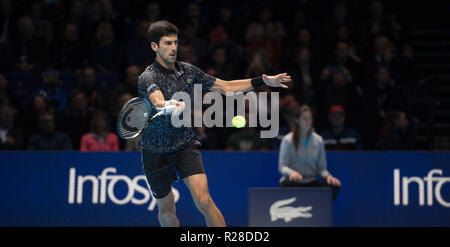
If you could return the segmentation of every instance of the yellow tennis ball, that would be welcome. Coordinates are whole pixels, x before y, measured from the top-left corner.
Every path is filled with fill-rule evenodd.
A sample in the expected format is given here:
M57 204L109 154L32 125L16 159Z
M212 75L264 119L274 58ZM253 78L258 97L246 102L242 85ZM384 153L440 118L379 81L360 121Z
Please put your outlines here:
M246 121L245 117L241 116L237 115L239 116L235 116L232 120L232 123L234 127L239 128L241 128L245 126L246 122Z

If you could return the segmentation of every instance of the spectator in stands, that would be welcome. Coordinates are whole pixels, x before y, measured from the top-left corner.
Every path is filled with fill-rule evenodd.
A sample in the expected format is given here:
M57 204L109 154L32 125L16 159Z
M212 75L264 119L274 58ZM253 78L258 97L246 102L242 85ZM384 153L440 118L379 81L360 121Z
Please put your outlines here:
M133 97L137 97L137 86L140 73L139 67L132 65L126 69L126 74L125 81L117 85L113 91L109 100L110 101L108 110L110 115L113 119L117 118L121 108L123 104L118 104L118 98L121 102L120 98L124 95L128 95L132 98ZM114 121L111 122L111 127L115 127ZM124 103L127 101L123 102Z
M280 99L279 104L280 118L278 135L274 138L271 139L271 150L279 150L280 145L282 140L285 135L289 133L292 125L296 116L296 112L299 107L299 104L292 94L288 94Z
M265 151L269 150L269 144L267 139L260 138L259 132L254 128L245 127L241 130L233 134L227 139L226 144L226 150L229 151Z
M312 48L312 40L311 33L309 29L304 27L304 28L299 29L297 34L295 47L301 47Z
M35 26L36 34L39 37L43 39L47 47L52 43L54 37L53 26L51 22L47 20L42 17L43 7L45 7L45 3L39 3L35 2L33 3L32 3L27 11L27 15L29 15L32 19Z
M385 35L395 42L400 41L402 29L401 25L398 22L394 13L385 13L384 8L382 2L378 0L374 0L371 4L370 9L370 17L365 24L365 29L370 31L368 33L374 37L380 35Z
M324 57L324 52L322 48L318 42L314 39L310 29L307 27L302 27L296 30L295 34L291 39L287 40L287 49L285 50L292 51L297 51L301 48L308 48L311 54L311 55L315 55L310 60L317 61L322 61L322 57ZM296 60L297 52L289 52L285 55L291 59L287 59L285 66L290 66L289 61Z
M50 109L47 103L46 98L44 95L38 94L34 94L36 95L33 95L29 106L25 114L25 120L23 124L23 128L25 132L25 139L27 140L34 134L38 133L39 131L39 116L43 113L49 111L53 113L55 111L54 109Z
M310 106L313 112L317 112L318 100L317 95L321 88L320 81L318 77L318 70L315 63L314 64L311 60L310 50L305 47L300 47L297 52L297 56L292 68L291 69L289 74L292 76L293 80L291 84L287 90L281 90L280 93L282 95L288 93L293 95L297 101Z
M67 71L65 72L75 71L82 68L87 62L85 49L83 44L79 37L79 31L76 25L71 23L67 23L62 30L62 37L54 43L52 51L53 51L53 65L61 71Z
M194 47L190 44L184 43L180 43L179 45L178 52L178 56L179 60L185 62L195 65L199 66L199 62L196 56L195 57L195 52Z
M363 140L366 139L364 146L369 145L369 148L374 148L378 137L383 120L388 117L387 114L390 110L395 109L408 113L410 107L409 98L402 89L396 86L394 81L391 78L388 68L384 66L380 66L377 71L375 76L376 80L376 84L368 85L364 93L365 97L365 101L367 104L365 127L366 127L365 132L366 137L363 136Z
M37 93L45 96L48 103L50 107L58 111L62 111L66 109L67 105L67 94L62 88L62 82L59 78L59 71L52 67L48 67L42 72L43 84L41 88L39 89Z
M228 34L226 29L225 28L225 27L220 24L218 24L212 28L210 32L209 37L210 45L215 46L219 45L223 45L227 42L228 38Z
M20 103L19 99L15 92L9 86L9 84L7 78L2 74L0 74L0 104L5 103L2 101L6 101L20 111L23 107Z
M343 41L338 41L335 46L334 55L331 57L325 70L329 69L329 66L333 66L341 69L347 72L348 80L353 81L358 85L360 79L361 67L361 62L360 58L355 55L350 53L350 48L348 43Z
M243 20L244 17L236 13L239 11L235 6L228 2L221 2L218 8L218 16L212 21L216 21L216 26L222 26L226 32L228 40L233 40L238 42L243 40L244 35L246 26L241 24L246 21Z
M331 84L333 84L335 79L336 79L335 75L338 74L343 75L346 82L352 82L353 78L352 75L349 70L345 67L341 65L328 64L321 72L320 77L320 79L324 85Z
M12 21L11 14L11 4L10 0L0 0L0 73L5 72L8 68L8 57L9 45L11 34L14 29L13 25L16 24Z
M11 13L12 11L11 5L11 1L9 0L0 0L0 46L3 45L8 44L9 40L12 30L11 26L13 25Z
M192 1L193 2L188 2L186 7L185 8L184 15L182 18L181 23L191 23L194 31L197 35L204 37L206 33L202 33L208 31L207 24L208 26L210 22L208 19L206 15L202 15L201 10L199 3Z
M94 113L91 123L91 128L90 132L83 135L81 140L81 144L80 151L119 151L118 136L110 131L109 126L109 122L108 115L104 112L98 111Z
M182 26L182 30L181 31L182 35L179 40L180 48L183 46L192 49L192 55L194 64L198 64L199 63L208 56L208 45L209 45L207 41L197 35L193 23L187 22Z
M94 4L95 11L95 15L91 15L93 22L93 26L98 29L101 24L106 22L110 24L112 31L115 35L115 39L121 42L128 43L130 35L129 31L126 26L126 19L121 17L119 11L116 11L115 6L111 0L100 0L98 1L94 1L89 4Z
M415 146L415 139L417 135L417 123L410 124L407 117L406 112L394 110L388 113L389 124L390 128L386 136L381 137L377 144L377 148L383 150L412 150Z
M325 69L328 70L332 81L332 84L325 85L323 91L320 92L319 99L320 99L319 106L319 110L320 114L318 116L319 119L317 128L322 130L326 127L326 123L328 120L328 111L332 105L340 105L346 109L348 122L350 125L359 127L361 119L361 115L364 111L364 103L362 91L357 90L353 83L350 82L351 77L348 70L332 66Z
M321 136L323 139L326 150L358 150L362 149L362 145L361 138L358 132L355 130L346 126L345 121L345 111L343 107L339 105L335 105L330 108L329 113L329 119L330 127L321 133Z
M137 88L138 80L140 73L140 69L136 66L132 65L127 68L125 82L120 83L114 90L110 99L109 109L108 110L111 117L111 127L115 130L117 126L117 119L121 109L125 102L130 99L137 96L138 91ZM123 149L126 142L120 139L119 142L120 148Z
M57 123L60 130L70 130L68 133L72 141L72 146L74 150L80 150L80 143L82 135L86 133L90 130L91 121L93 114L93 110L88 107L88 101L87 96L85 92L78 89L76 89L71 92L69 105L67 109L57 116Z
M386 36L380 35L375 37L373 41L373 50L369 53L368 57L365 62L364 69L363 67L364 73L363 81L366 86L375 83L375 79L373 75L377 74L377 70L381 65L389 69L391 65L392 58L394 57L394 47L391 41Z
M0 74L0 97L2 97L2 99L8 99L10 98L9 93L10 89L8 87L8 82L6 77L2 74ZM0 104L2 103L1 101Z
M36 134L32 135L28 141L28 150L44 151L59 150L72 150L72 147L70 137L66 133L55 130L55 122L54 113L46 111L39 115L39 126L40 132Z
M261 50L255 50L249 57L249 64L245 72L245 76L246 78L250 78L258 76L264 73L265 74L270 74L273 70L273 69L270 65L267 60L266 54L264 50L260 49Z
M232 134L226 141L226 150L229 151L267 151L270 146L268 139L260 137L260 133L254 128L249 127L249 114L247 110L245 115L246 121L246 126L240 130Z
M360 50L359 44L360 40L356 39L356 38L352 31L347 25L341 25L343 26L339 26L337 31L335 40L332 45L338 44L339 42L343 42L347 44L348 48L347 55L348 56L354 59L356 62L361 63L362 61L359 54Z
M28 16L24 16L19 19L18 24L18 28L17 35L10 44L10 62L14 69L23 72L27 72L40 71L44 66L47 62L48 57L47 56L48 50L44 40L36 35L33 20Z
M100 23L97 28L96 39L93 45L91 53L93 66L100 72L117 72L121 68L123 56L123 52L121 44L115 40L114 31L113 27L111 23L105 21Z
M17 110L12 106L8 104L0 104L0 150L13 150L22 149L24 146L24 137L22 129L18 127L16 122L17 114Z
M266 30L266 24L271 23L275 26L274 29L276 33L276 36L280 37L284 37L286 34L284 26L280 21L276 20L271 11L267 6L258 11L258 20L249 23L246 30L245 37L247 42L251 47L252 43L256 44L261 42L264 37Z
M342 41L348 44L352 42L352 40L349 40L347 36L351 33L355 33L357 29L359 22L354 19L354 15L349 11L349 7L357 8L354 4L350 5L345 1L334 1L332 4L334 5L333 10L333 14L331 18L327 18L327 21L323 24L322 31L322 44L327 47L324 50L331 53L335 48L337 42Z
M147 32L148 31L149 23L147 20L140 20L136 26L134 35L126 49L126 59L129 66L133 65L138 67L142 72L148 65L152 64L155 57L154 53L149 47Z
M58 19L59 23L55 23L54 25L55 30L61 30L61 35L64 29L67 24L73 25L78 31L78 42L85 46L89 47L92 42L92 39L95 35L95 27L90 20L86 10L87 2L80 0L70 0L65 7L66 12L64 16L60 19ZM56 13L60 10L56 10L54 15L61 13ZM57 32L54 33L57 34Z
M331 175L327 169L327 164L323 139L313 130L313 118L311 110L308 106L302 105L299 110L299 117L291 132L283 138L280 148L279 161L279 171L282 175L280 182L280 187L326 186L331 188L333 192L333 201L335 200L340 188L341 183L338 179ZM324 181L318 181L315 177L319 175Z
M230 35L237 27L231 28L229 21L227 21L229 14L226 14L230 11L226 8L221 8L220 13L220 18L218 22L213 26L209 33L209 44L214 51L204 53L196 51L196 55L200 63L205 67L210 66L208 59L208 55L214 54L216 47L224 47L226 53L225 55L227 59L227 66L232 67L233 74L235 74L234 78L235 77L243 73L244 66L242 66L245 51L242 45L236 42ZM251 48L250 53L255 49ZM196 47L196 49L201 49L201 47Z
M90 21L85 11L85 5L84 1L80 0L72 0L68 6L68 10L66 15L67 17L60 23L69 23L75 26L78 31L80 42L84 44L90 42L94 31L93 29L94 25ZM61 30L61 28L57 28L57 30Z
M138 95L138 90L137 88L139 76L141 72L139 68L139 67L132 65L127 67L126 71L125 80L124 82L117 85L113 92L111 101L112 99L115 103L116 102L120 95L127 93L133 96L133 97L137 97Z
M268 8L262 8L259 13L259 20L255 22L251 22L247 27L246 35L247 47L247 53L252 54L256 50L262 49L265 51L267 62L271 67L277 66L280 59L283 54L283 40L286 35L286 32L283 24L272 16L272 11Z
M422 70L418 69L416 63L413 50L410 44L405 43L396 48L397 52L395 52L391 63L389 67L389 71L393 79L398 86L402 87L406 90L411 94L421 94L420 90L421 89L417 90L418 82L421 78Z
M281 118L280 121L280 126L284 126L283 125L289 129L292 129L291 125L295 122L295 120L297 117L297 112L301 104L296 100L294 96L290 94L288 94L280 99L279 106Z
M234 71L233 67L229 60L227 56L227 51L225 46L222 45L213 47L211 54L210 61L207 66L205 70L208 74L213 76L217 78L222 78L225 80L232 80L232 78L235 78Z
M297 7L293 12L290 25L287 26L290 38L291 37L295 37L299 30L303 28L307 28L309 30L316 30L318 29L318 25L314 22L309 19L308 18L306 14L306 10L300 7Z
M133 95L132 95L128 93L123 93L125 94L120 95L113 104L114 106L114 110L113 108L110 115L111 117L111 122L110 120L111 129L116 130L117 128L117 120L120 113L120 110L127 101L133 98ZM135 151L139 150L138 147L138 143L140 138L140 134L138 136L132 139L129 139L125 140L121 138L119 138L119 148L120 150L129 151Z
M160 20L160 4L157 2L156 2L150 1L152 2L148 2L145 7L145 20L149 22L150 23Z
M380 35L374 38L373 54L372 52L365 63L364 70L366 85L372 84L376 83L376 79L372 76L376 74L379 67L383 66L387 68L390 75L399 85L410 86L416 82L418 73L417 69L415 67L415 63L412 57L412 50L408 48L408 44L399 45L394 42L385 35Z
M77 88L85 92L88 98L88 106L93 110L107 110L108 106L110 90L104 85L99 83L96 78L96 71L91 67L87 67L83 69L81 76L80 75L79 79Z

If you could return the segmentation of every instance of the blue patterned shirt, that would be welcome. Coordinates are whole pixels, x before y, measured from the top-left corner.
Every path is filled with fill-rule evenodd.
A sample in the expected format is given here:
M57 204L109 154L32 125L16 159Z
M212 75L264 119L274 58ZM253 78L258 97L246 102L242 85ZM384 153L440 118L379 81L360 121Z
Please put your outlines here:
M173 71L165 68L155 59L154 63L146 68L146 70L139 76L138 87L139 97L143 97L151 107L151 115L155 115L157 111L148 98L148 95L157 90L161 91L165 100L170 100L175 92L187 92L190 96L195 84L202 84L202 90L208 90L214 85L216 78L207 74L195 66L184 62L175 62L175 66L179 72L177 74ZM154 153L167 153L179 150L191 144L195 141L195 135L192 127L174 127L171 122L171 115L166 115L155 118L143 132L139 141L138 145L141 150Z

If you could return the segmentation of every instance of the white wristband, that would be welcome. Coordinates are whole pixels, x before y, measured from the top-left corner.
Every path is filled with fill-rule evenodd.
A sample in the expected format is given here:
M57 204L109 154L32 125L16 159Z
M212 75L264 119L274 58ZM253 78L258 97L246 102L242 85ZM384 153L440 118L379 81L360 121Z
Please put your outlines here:
M163 111L162 115L167 115L171 113L176 109L176 105L177 101L172 99L170 100L165 102L165 106L163 108L157 107L155 108L159 111Z

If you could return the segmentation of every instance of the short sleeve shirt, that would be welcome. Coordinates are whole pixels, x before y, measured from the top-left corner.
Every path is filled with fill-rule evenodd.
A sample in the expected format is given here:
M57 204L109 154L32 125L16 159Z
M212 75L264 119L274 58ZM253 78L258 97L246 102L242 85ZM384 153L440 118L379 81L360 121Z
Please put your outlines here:
M146 68L146 70L139 76L138 87L139 97L143 97L151 107L151 115L155 115L157 111L148 98L148 95L158 90L162 92L165 100L170 100L175 93L180 92L186 92L190 96L195 84L201 84L203 90L210 90L214 85L216 78L207 74L197 67L191 64L183 62L175 62L178 73L164 67L155 60L154 63ZM155 118L143 132L138 145L141 150L154 153L165 153L174 152L187 146L195 141L195 135L192 127L174 127L171 122L171 115L166 115Z

